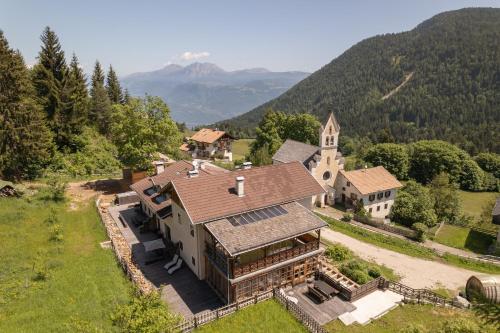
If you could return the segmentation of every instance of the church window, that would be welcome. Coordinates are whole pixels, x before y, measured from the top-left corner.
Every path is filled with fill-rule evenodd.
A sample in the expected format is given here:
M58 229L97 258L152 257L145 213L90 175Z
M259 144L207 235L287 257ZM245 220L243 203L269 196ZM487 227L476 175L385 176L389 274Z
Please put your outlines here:
M326 140L326 146L330 145L329 144L329 138L327 135Z
M330 161L330 157L327 157L327 165L330 165L331 159Z
M327 172L324 172L323 176L323 180L327 180L331 178L331 173L329 171L325 171Z
M330 126L329 129L329 134L332 135L332 126Z
M332 136L330 140L331 145L333 146L334 144L334 140L335 140L333 136Z

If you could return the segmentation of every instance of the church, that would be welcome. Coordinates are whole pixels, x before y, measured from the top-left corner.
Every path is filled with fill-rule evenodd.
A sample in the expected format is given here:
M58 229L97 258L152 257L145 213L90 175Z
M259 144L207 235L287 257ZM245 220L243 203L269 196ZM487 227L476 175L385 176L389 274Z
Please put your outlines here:
M361 204L374 219L384 219L388 216L398 189L403 185L382 166L350 171L344 171L344 158L338 150L338 143L340 131L340 126L331 112L325 123L320 127L319 140L318 146L287 139L273 156L273 164L288 163L294 161L300 161L321 185L326 192L315 198L316 205L321 207L337 203L341 203L348 207L352 207Z

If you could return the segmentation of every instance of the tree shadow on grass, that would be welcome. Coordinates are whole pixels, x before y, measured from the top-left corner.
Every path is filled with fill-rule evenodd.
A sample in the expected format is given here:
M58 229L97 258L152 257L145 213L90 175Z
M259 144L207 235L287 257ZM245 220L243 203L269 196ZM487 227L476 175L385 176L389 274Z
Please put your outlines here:
M466 239L464 244L465 248L476 253L482 254L486 254L490 245L491 245L494 239L491 235L481 232L477 230L471 229Z

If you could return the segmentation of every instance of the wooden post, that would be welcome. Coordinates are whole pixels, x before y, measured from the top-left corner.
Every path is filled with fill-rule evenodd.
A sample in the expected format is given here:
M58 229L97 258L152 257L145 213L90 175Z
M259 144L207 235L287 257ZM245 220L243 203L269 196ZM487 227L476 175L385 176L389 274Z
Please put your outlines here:
M217 307L216 312L216 319L219 319L219 310Z
M254 297L254 304L257 304L257 299L258 295L256 294Z
M197 324L197 319L195 315L194 320L194 326L196 329L198 325Z

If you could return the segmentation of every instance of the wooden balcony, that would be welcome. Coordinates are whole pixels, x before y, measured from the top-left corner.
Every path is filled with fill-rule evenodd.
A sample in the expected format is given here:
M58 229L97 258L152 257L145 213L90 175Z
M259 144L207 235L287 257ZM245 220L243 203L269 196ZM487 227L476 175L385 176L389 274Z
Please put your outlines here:
M290 249L286 250L270 255L258 260L248 263L244 264L240 264L234 260L230 260L231 271L232 273L232 278L236 278L271 266L294 258L312 251L319 249L319 237L318 239L311 237L309 241L298 245Z

